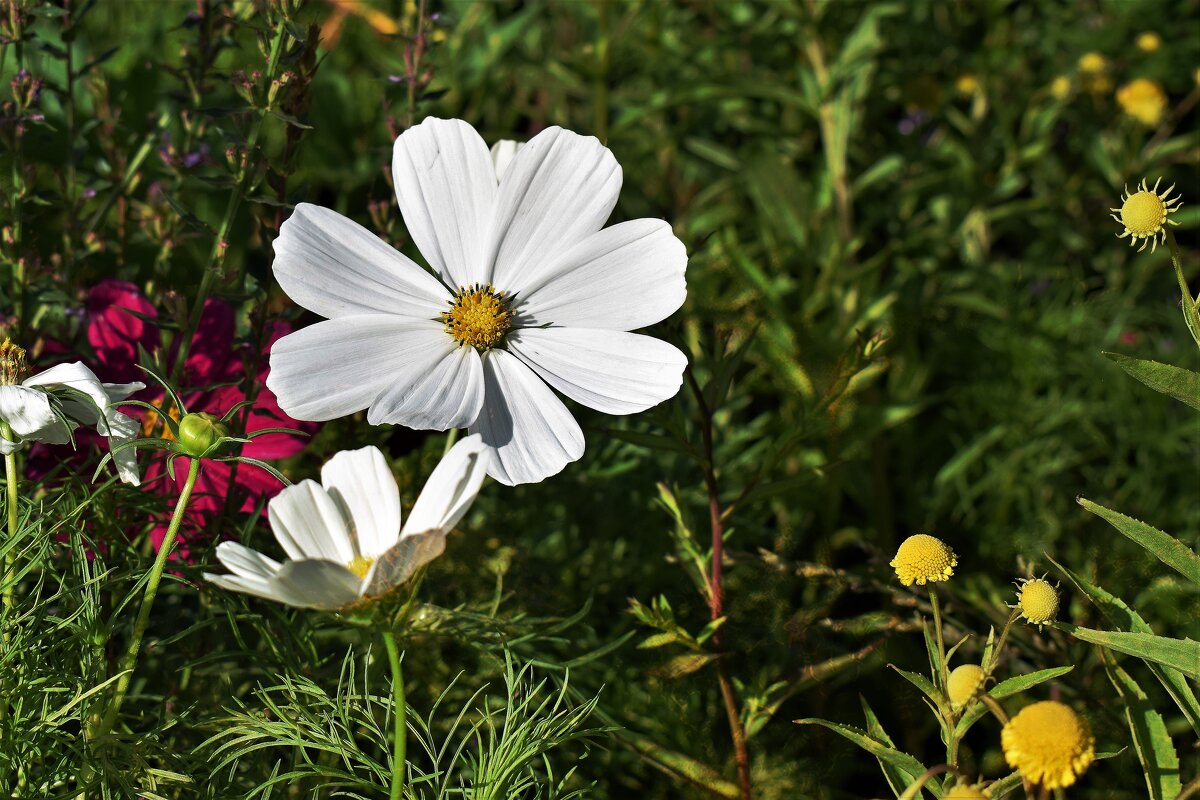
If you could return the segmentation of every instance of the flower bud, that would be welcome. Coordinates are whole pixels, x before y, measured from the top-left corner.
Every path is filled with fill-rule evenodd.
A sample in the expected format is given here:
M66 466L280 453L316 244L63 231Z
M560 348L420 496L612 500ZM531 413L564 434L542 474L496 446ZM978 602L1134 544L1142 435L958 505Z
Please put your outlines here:
M180 420L178 440L183 449L191 456L199 457L203 455L221 438L229 435L228 429L213 415L206 413L201 412L187 414Z

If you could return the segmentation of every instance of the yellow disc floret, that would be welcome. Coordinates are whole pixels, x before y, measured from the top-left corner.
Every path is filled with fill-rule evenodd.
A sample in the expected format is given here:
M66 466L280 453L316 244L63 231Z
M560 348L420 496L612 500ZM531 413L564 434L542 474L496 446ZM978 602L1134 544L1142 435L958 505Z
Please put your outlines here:
M1052 622L1056 619L1059 606L1059 599L1055 588L1043 578L1024 579L1019 583L1018 604L1024 618L1031 624L1041 626Z
M361 579L365 579L373 564L376 559L360 555L354 558L350 563L346 565L349 570Z
M10 338L6 337L0 345L0 385L16 385L24 378L27 371L26 350L12 342Z
M507 295L494 289L490 284L476 284L469 287L461 288L450 305L450 310L441 314L445 330L461 345L469 345L481 350L489 350L500 342L509 329L514 313L510 308Z
M1094 759L1094 740L1087 722L1066 705L1055 701L1041 701L1026 707L1006 724L1002 731L1002 745L1007 763L1031 782L1052 790L1070 786L1083 774Z
M957 784L944 795L944 800L988 800L989 795L977 785Z
M971 664L964 664L955 668L949 675L947 681L947 693L953 708L957 710L965 706L976 696L983 684L985 676L984 670L979 665Z
M894 559L890 562L902 584L909 587L914 582L922 586L927 582L935 582L949 580L957 563L956 556L950 547L935 537L923 534L919 534L910 537L902 543Z
M1148 79L1138 78L1120 87L1115 96L1125 113L1147 126L1152 127L1158 125L1162 120L1168 108L1168 99L1160 84Z
M1131 194L1127 188L1122 196L1123 204L1120 209L1114 208L1110 209L1112 218L1125 227L1122 233L1118 234L1118 239L1129 235L1131 247L1139 239L1143 240L1139 253L1148 244L1152 244L1152 253L1159 242L1165 242L1167 224L1178 225L1177 221L1170 219L1170 215L1179 210L1182 205L1181 196L1169 197L1174 188L1174 184L1160 194L1158 188L1161 182L1161 177L1152 189L1147 187L1147 183L1144 179L1137 191Z

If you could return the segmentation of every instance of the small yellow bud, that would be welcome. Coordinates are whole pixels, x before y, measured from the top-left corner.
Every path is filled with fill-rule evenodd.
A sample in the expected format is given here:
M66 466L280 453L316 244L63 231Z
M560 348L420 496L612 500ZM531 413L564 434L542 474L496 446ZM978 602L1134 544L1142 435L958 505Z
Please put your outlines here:
M1103 72L1107 69L1108 63L1106 59L1100 53L1092 51L1087 53L1080 57L1078 64L1080 70L1086 73L1099 73Z
M1072 83L1070 77L1063 75L1055 77L1051 83L1049 88L1052 95L1057 99L1062 100L1067 98L1070 94L1072 87Z
M977 785L957 784L943 796L945 800L988 800L989 794Z
M965 706L975 697L982 686L985 676L983 669L979 665L971 664L964 664L957 667L949 674L947 682L947 692L952 706L956 711Z
M1157 51L1161 45L1161 39L1155 32L1145 32L1136 37L1136 46L1142 51L1148 53Z

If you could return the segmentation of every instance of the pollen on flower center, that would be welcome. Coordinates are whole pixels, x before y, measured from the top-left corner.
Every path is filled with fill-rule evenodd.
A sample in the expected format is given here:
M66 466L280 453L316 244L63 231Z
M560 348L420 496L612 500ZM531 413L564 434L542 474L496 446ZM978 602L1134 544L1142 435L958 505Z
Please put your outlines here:
M498 291L490 284L476 284L461 288L450 305L450 310L441 314L445 329L460 345L469 345L481 350L487 350L497 345L509 330L514 313L509 306L509 299L505 293Z
M375 559L361 555L355 557L351 562L346 565L349 570L361 579L365 579Z
M4 340L0 345L0 385L15 385L21 381L27 371L26 351L14 343L6 336Z

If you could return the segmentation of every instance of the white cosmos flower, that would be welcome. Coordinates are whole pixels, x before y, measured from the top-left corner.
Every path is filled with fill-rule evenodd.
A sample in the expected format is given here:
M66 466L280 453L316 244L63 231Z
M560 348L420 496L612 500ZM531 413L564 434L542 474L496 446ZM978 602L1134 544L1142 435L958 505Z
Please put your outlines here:
M0 436L0 453L9 454L30 440L63 445L71 440L71 432L81 424L92 427L109 439L110 447L135 438L140 427L137 420L117 411L118 403L146 386L142 383L116 384L104 383L86 366L80 362L56 365L41 373L29 377L17 385L0 385L0 417L10 425L16 440L11 441ZM120 477L124 482L138 485L140 481L134 448L125 448L115 453L114 460ZM55 414L51 404L51 393L57 393L62 415ZM87 396L87 400L62 393L63 389L75 390Z
M679 388L687 357L671 344L629 331L661 321L679 308L685 297L686 251L664 220L638 219L603 228L617 200L622 172L611 152L596 139L557 128L547 129L522 146L500 144L491 152L471 126L460 120L427 119L395 140L393 168L398 200L410 236L439 277L431 275L358 224L326 208L301 203L285 223L275 244L274 274L285 292L298 304L328 319L279 339L272 349L268 384L287 413L296 419L327 420L367 409L370 424L395 423L418 429L466 428L480 435L492 454L487 470L500 482L511 485L543 480L583 455L584 439L578 424L552 389L582 404L610 414L634 414L674 396Z
M443 553L446 535L470 508L485 476L488 454L478 435L461 439L438 464L421 492L402 529L399 490L382 453L374 446L336 453L322 468L320 484L309 479L284 489L268 503L268 515L274 535L287 556L283 564L233 541L219 544L216 556L233 575L204 574L206 579L223 588L241 592L303 608L338 610L383 594L406 581L417 569Z

